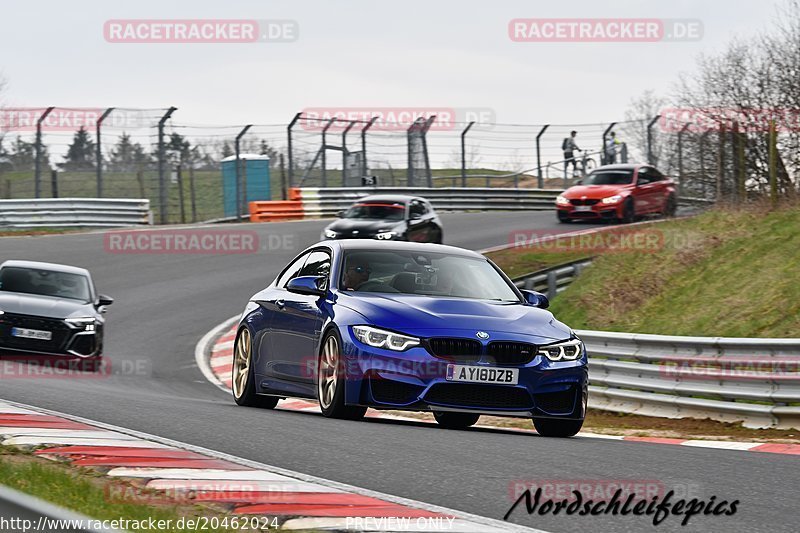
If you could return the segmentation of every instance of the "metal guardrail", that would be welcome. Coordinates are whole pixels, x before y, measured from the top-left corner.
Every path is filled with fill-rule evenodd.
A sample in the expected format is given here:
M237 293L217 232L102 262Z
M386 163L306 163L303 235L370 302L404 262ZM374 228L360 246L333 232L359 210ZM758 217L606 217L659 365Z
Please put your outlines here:
M728 421L742 421L746 427L800 428L800 339L738 338L675 336L579 330L576 332L588 347L590 372L589 403L591 407L612 411L673 418L692 417ZM582 259L515 278L517 287L544 292L550 299L568 286L592 260Z
M583 269L591 263L592 258L585 258L561 264L547 269L524 275L514 279L515 285L521 289L534 290L543 293L550 299L554 298L557 294L566 288L580 273Z
M61 199L48 199L0 200L0 227L21 228L54 227L117 227L152 224L152 217L149 199L63 198Z
M349 207L354 201L371 194L400 194L421 196L429 200L435 209L446 211L494 210L554 210L555 197L563 190L551 189L475 188L370 187L348 187L344 188L299 188L299 197L303 202L306 217L317 216L331 216Z
M400 194L420 196L429 200L435 209L443 211L534 210L555 210L555 198L564 190L555 189L497 188L493 187L481 188L471 187L467 188L453 187L430 188L424 187L346 187L312 188L304 187L293 189L295 191L293 199L302 200L305 217L315 217L332 216L348 207L357 200L371 194ZM679 204L712 204L711 200L680 197Z

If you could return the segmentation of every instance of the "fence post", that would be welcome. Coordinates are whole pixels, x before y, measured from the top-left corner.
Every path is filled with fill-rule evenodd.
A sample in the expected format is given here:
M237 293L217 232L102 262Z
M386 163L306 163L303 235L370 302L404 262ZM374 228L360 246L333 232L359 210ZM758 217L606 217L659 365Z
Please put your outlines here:
M36 127L35 150L34 173L34 178L35 198L41 198L41 159L42 143L41 136L42 138L41 125L44 120L56 107L48 107L37 121Z
M293 183L294 173L293 156L292 133L292 129L296 123L301 117L303 113L297 113L294 117L290 123L287 128L287 135L288 165L288 171L289 187L291 187Z
M678 196L681 196L683 192L684 177L683 156L683 137L685 133L691 124L692 123L686 123L678 133L677 137L678 163Z
M115 108L112 107L105 110L103 114L99 118L96 124L96 178L97 182L96 187L96 196L100 199L103 195L103 165L102 150L101 146L102 142L101 135L101 127L102 123Z
M4 193L3 197L7 199L11 199L12 196L11 191L11 180L7 178L4 182Z
M350 130L355 125L355 121L350 121L343 131L342 136L342 157L343 161L342 172L342 187L347 187L347 161L348 151L346 145L346 139L347 135Z
M706 141L709 131L705 131L705 132L701 134L699 139L700 165L700 171L702 178L701 185L702 183L702 190L703 198L707 200L708 178L706 174L705 159L705 153Z
M367 151L366 136L367 132L373 125L376 121L378 117L372 117L370 120L361 131L362 156L362 160L361 177L366 176L368 171L367 158Z
M190 198L191 203L192 217L192 223L197 222L197 213L196 196L195 179L195 175L193 166L190 166L189 171Z
M548 124L543 126L539 132L536 137L536 147L537 169L537 185L540 189L544 188L544 179L542 175L541 159L541 155L540 140L542 136L549 127L550 125ZM565 172L566 175L566 169Z
M655 124L661 117L661 115L657 115L648 123L647 130L647 162L652 165L656 165L657 161L653 151L653 141L652 128Z
M287 190L286 175L284 161L284 156L282 152L279 156L280 166L281 190L281 199L285 201L287 198Z
M777 172L777 134L775 120L771 119L769 123L768 151L769 157L769 173L770 195L771 203L773 207L777 205L778 199Z
M335 118L331 118L323 129L322 132L322 144L320 149L321 161L321 184L322 188L327 187L327 161L326 157L327 147L327 142L326 137L328 129L330 128L337 119Z
M138 170L136 176L137 181L138 181L140 193L140 198L142 199L146 199L147 197L145 190L144 178L142 170Z
M547 272L547 292L546 296L551 300L557 295L557 280L556 273L553 269Z
M184 198L184 193L182 171L182 165L178 164L177 167L177 182L179 193L179 197L180 219L182 224L186 223L185 203Z
M166 224L168 216L168 202L167 185L165 171L164 126L166 122L177 109L176 107L170 107L162 118L158 121L158 146L157 150L158 156L159 197L159 216L161 224Z
M745 155L747 139L747 134L746 130L739 132L737 140L738 156L738 166L739 170L738 181L738 196L741 201L746 201L747 199L746 183L747 175L747 165Z
M57 170L53 169L51 171L51 188L52 198L59 198L58 187L58 181Z
M718 170L716 178L716 193L718 203L722 198L722 191L724 175L724 148L726 133L726 128L724 123L720 124L720 129L718 143L718 151L717 158Z
M238 221L243 213L242 208L243 204L242 197L247 197L246 190L243 195L242 189L242 185L240 163L241 163L240 156L240 142L242 138L252 126L250 123L243 128L235 138L235 174L236 210L236 220Z
M475 123L474 121L471 121L461 133L461 184L462 188L466 188L466 164L465 143L465 139L466 135L471 128ZM455 183L452 184L455 185Z

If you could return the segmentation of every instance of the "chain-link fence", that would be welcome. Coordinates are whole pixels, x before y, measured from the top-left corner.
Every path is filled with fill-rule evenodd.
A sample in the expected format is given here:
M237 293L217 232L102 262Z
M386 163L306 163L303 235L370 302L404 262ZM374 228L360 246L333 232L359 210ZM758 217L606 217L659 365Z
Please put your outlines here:
M287 123L225 126L183 123L175 119L176 109L48 109L16 110L12 121L6 108L0 147L0 198L94 197L151 199L156 223L175 223L237 218L246 213L248 200L286 199L288 187L344 187L375 183L379 186L411 186L561 188L573 184L587 172L605 163L650 162L677 180L684 196L741 200L762 195L794 195L798 184L798 128L780 121L780 117L749 121L738 115L702 120L677 120L674 115L600 124L525 124L448 120L430 114L394 121L364 113L356 119L300 113ZM564 140L571 137L577 149L572 161L565 160Z

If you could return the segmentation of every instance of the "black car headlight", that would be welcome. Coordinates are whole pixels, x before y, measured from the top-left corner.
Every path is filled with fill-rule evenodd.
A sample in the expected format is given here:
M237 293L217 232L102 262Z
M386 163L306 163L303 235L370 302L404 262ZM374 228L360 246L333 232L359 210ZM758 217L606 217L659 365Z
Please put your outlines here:
M335 239L338 237L339 233L333 230L327 229L325 229L322 234L323 238L326 239Z
M409 348L420 344L420 339L415 337L405 335L369 326L353 326L352 330L357 339L368 346L379 348L386 348L395 351L403 351Z
M579 338L575 337L566 341L562 341L548 345L538 346L537 355L541 355L552 361L570 361L578 359L581 357L584 349L582 341Z

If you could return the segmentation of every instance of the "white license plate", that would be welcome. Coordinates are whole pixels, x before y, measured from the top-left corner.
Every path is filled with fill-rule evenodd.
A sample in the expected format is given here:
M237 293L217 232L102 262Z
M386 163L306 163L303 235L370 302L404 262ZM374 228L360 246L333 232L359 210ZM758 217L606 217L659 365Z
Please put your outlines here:
M21 328L17 328L15 327L11 329L11 335L15 337L43 340L48 341L52 339L52 332L48 331L31 329Z
M585 205L581 205L579 206L574 206L574 211L583 212L592 211L592 206Z
M446 380L451 381L455 381L477 383L486 383L516 385L518 382L518 369L507 369L491 367L475 366L448 364L447 369Z

